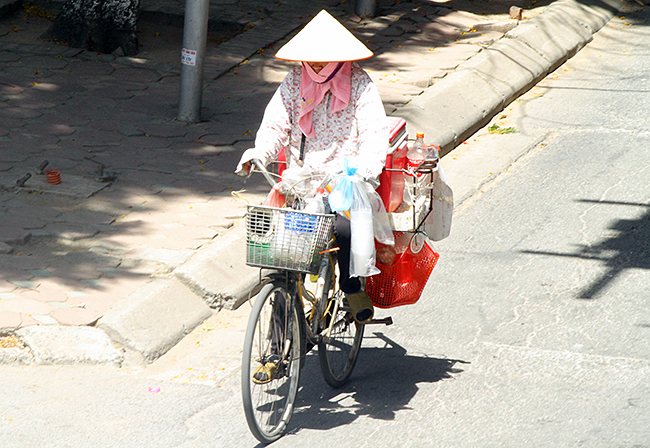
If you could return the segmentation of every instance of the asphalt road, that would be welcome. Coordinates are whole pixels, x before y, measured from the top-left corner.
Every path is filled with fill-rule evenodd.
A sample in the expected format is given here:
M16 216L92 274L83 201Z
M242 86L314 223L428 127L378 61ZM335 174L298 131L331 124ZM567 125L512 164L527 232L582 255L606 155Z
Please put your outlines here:
M377 313L393 316L395 326L369 328L352 381L340 390L329 389L321 378L315 354L307 360L291 431L273 446L472 447L650 447L650 213L650 132L650 51L649 9L612 20L584 50L512 105L494 122L503 128L514 127L519 134L490 134L484 129L468 142L470 150L498 152L506 139L543 136L543 141L456 211L451 237L435 245L442 256L422 299L415 305ZM241 335L246 309L210 321L149 367L0 367L0 447L234 447L257 446L246 426L240 401L237 368Z

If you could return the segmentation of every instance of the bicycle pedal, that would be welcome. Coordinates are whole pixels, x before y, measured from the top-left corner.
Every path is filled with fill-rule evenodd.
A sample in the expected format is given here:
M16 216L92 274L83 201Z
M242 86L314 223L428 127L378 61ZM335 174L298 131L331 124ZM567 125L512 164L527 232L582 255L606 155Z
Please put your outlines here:
M365 324L365 325L376 324L383 324L387 326L392 325L393 323L392 317L388 317L380 319L373 319Z

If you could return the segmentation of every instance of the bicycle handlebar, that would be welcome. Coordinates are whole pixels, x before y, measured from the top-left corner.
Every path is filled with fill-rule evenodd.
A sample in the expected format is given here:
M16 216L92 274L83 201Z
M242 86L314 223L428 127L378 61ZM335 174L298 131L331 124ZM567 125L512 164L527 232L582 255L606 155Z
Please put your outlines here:
M273 178L269 172L259 159L252 159L251 162L254 167L263 174L267 181L270 185L272 188L277 182Z

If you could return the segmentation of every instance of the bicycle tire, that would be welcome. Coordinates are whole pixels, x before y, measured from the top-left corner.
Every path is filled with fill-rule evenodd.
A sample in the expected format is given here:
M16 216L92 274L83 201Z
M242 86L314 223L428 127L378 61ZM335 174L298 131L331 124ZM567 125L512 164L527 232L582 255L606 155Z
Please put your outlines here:
M335 291L336 279L333 273L335 268L335 264L329 263L326 274L326 280L322 299L327 305L323 319L325 323L325 330L318 343L318 353L322 375L327 384L334 388L338 388L346 384L352 373L358 357L362 341L365 326L357 323L353 318L350 309L344 301L344 297L342 291ZM327 329L332 319L334 319L331 334L327 337Z
M302 329L295 299L287 288L286 281L274 280L265 285L261 290L251 312L246 332L242 362L242 373L241 382L243 406L248 425L255 438L263 443L271 443L283 435L291 418L298 389L300 374L300 361L302 350ZM273 328L280 327L273 323L274 316L279 314L278 307L283 299L286 306L284 314L284 334L276 337L276 341L291 341L287 356L282 355L280 373L277 378L265 384L257 384L252 381L252 376L256 367L273 352ZM275 351L286 351L283 342Z

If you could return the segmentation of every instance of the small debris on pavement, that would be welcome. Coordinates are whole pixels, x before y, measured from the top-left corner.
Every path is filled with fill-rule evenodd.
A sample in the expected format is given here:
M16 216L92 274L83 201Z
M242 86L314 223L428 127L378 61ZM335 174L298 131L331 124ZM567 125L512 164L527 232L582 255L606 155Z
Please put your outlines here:
M509 12L509 17L516 20L521 21L523 17L523 8L515 6L511 6Z
M503 128L497 125L493 125L488 127L488 130L490 134L505 134L518 133L517 129L513 127Z
M49 163L49 161L48 160L44 160L37 168L35 172L35 173L40 175L43 174L45 169Z
M61 184L61 175L59 171L58 170L50 169L52 170L45 171L46 179L48 183L52 185L56 185Z
M10 336L1 337L0 340L0 347L3 348L16 348L23 349L25 348L21 340L15 335L8 335Z
M26 174L20 179L16 181L16 186L19 187L24 187L26 182L31 178L31 174L29 173Z

